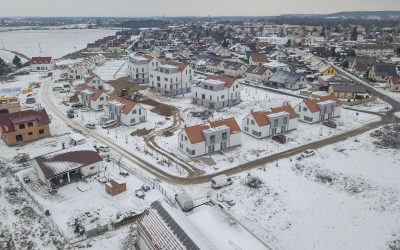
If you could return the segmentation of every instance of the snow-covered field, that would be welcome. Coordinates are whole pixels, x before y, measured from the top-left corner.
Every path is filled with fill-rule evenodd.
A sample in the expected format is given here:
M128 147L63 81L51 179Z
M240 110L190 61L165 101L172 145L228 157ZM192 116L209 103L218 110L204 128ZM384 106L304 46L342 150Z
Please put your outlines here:
M292 160L287 159L272 163L251 171L233 176L234 184L212 192L213 196L220 196L224 200L229 200L236 203L228 210L246 226L274 249L372 249L387 249L392 242L400 239L400 184L397 179L400 174L400 157L398 150L377 148L368 132L352 139L316 150L314 156L297 160L295 156ZM202 184L195 187L180 187L196 198L208 193L210 184ZM259 188L255 189L245 185L248 174L253 177L258 177L263 182Z
M93 42L102 37L115 34L116 30L94 29L66 29L64 30L31 30L11 31L1 32L1 39L3 40L5 49L22 53L29 57L36 56L51 56L55 58L59 58L69 53L85 48L87 43Z
M377 84L378 86L374 88L379 91L380 91L380 92L385 94L398 101L400 101L400 92L393 92L389 90L385 87L386 85L386 83L379 83Z
M4 60L7 64L12 64L12 62L13 60L16 55L14 53L4 50L0 49L0 58ZM24 63L28 61L25 59L20 57L21 61L21 63Z
M106 61L104 65L96 67L94 71L100 78L106 81L117 79L128 75L128 65L125 60L121 59L119 60L110 60Z

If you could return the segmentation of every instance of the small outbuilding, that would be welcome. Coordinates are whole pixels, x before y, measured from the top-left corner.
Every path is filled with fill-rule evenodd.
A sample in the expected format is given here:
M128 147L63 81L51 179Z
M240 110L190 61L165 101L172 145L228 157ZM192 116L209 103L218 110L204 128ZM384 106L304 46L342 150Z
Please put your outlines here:
M127 190L126 186L126 182L125 181L120 179L115 179L117 180L112 180L109 182L105 184L105 188L106 192L112 196L114 196L126 191Z

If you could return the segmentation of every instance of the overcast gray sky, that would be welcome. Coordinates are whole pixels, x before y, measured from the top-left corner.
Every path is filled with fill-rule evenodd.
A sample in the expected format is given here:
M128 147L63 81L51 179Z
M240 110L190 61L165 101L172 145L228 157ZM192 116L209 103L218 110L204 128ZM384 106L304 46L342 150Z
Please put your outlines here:
M231 16L238 15L259 16L298 13L329 13L341 11L360 10L400 10L400 0L333 0L329 1L325 0L242 0L238 1L234 0L0 0L0 16L125 16L130 17L141 16L184 16L188 15L201 16Z

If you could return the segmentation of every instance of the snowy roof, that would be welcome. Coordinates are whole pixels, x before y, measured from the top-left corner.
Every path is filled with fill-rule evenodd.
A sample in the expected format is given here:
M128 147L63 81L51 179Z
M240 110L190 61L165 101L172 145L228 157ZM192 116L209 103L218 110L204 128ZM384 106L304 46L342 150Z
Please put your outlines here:
M85 140L86 138L86 137L79 133L74 133L70 134L70 136L71 140L76 141Z
M144 231L144 234L155 248L168 250L183 249L197 250L204 249L215 249L215 247L203 236L199 230L186 219L178 216L178 214L169 209L164 205L158 201L155 201L140 219L138 224L140 229Z
M48 179L53 177L67 172L76 169L98 162L102 161L101 157L98 153L93 147L86 145L81 145L54 152L34 158L39 167L46 178Z
M299 81L302 76L303 75L292 72L281 70L276 72L270 77L269 81L272 82L278 83L283 85L290 84L294 84L298 81Z

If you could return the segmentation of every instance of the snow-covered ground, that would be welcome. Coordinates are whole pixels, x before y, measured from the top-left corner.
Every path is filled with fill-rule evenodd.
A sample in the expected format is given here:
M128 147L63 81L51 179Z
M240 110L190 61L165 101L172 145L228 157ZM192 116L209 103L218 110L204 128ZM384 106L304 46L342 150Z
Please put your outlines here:
M387 89L386 87L386 83L377 83L377 86L374 88L377 90L382 93L383 93L400 102L400 92L393 92Z
M104 65L96 67L94 71L100 78L106 81L117 79L128 75L128 65L125 60L121 59L117 60L110 60L106 61Z
M222 199L232 201L236 204L231 206L229 211L246 226L274 249L382 249L388 249L388 245L400 238L400 184L397 179L400 174L400 157L398 150L378 148L373 144L374 139L366 133L351 139L316 150L315 155L308 158L298 159L287 159L272 163L251 171L233 176L234 184L217 191L212 191L213 196L219 195ZM210 184L202 184L195 187L181 187L180 190L185 190L195 198L205 195L210 190ZM263 183L257 190L245 185L248 174L253 177L258 177ZM192 213L197 214L196 208Z
M236 166L240 164L299 146L308 143L330 137L334 135L348 131L379 119L379 117L373 115L362 113L358 113L350 110L342 109L341 117L334 119L339 126L335 130L319 124L310 124L299 122L297 129L288 133L287 136L290 140L284 144L277 143L269 138L257 139L242 132L242 145L236 148L201 157L193 160L183 152L179 150L177 136L180 130L175 131L174 136L166 137L161 136L156 138L156 142L165 149L176 154L187 161L191 162L203 170L209 173ZM280 106L285 102L290 103L293 107L302 101L301 99L280 94L273 93L269 91L247 86L243 86L242 91L242 102L236 106L215 111L212 120L217 120L222 118L235 117L240 127L242 126L242 119L246 116L253 110L259 110L268 109L272 107ZM197 105L191 104L190 96L184 97L167 98L158 96L147 89L144 93L165 103L176 106L181 109L181 117L186 125L193 125L208 122L191 116L191 112L205 109Z
M4 60L7 64L12 64L12 62L13 60L16 55L14 53L4 50L0 49L0 58ZM28 61L25 59L20 57L21 61L21 63L24 63Z
M1 32L1 39L3 40L5 49L22 53L29 57L36 56L51 56L55 58L59 58L69 53L85 48L87 44L105 36L114 35L117 30L95 29L64 29L62 30L22 30Z

